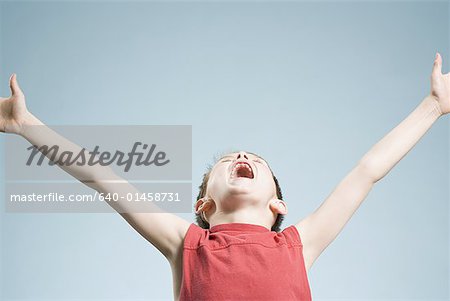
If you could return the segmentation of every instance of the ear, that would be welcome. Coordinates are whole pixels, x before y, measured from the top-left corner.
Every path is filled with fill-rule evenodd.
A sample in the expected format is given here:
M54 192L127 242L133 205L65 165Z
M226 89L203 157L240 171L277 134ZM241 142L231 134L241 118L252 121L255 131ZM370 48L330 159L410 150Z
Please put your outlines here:
M205 197L196 201L195 207L195 211L197 214L201 213L202 210L207 211L209 209L210 205L210 200L206 197Z
M269 206L272 212L276 214L281 214L285 215L288 212L286 203L284 201L277 199L275 199L271 201Z

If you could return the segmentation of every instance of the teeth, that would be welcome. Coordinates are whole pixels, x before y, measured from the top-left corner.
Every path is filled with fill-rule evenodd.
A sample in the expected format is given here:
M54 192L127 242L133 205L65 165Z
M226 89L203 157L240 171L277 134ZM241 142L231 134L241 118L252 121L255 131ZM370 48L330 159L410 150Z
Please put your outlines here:
M252 170L251 169L248 165L249 164L243 163L238 163L238 165L237 163L233 169L233 173L238 167L242 166L246 166L244 167L247 168L248 170Z
M248 165L250 164L244 163L237 163L234 167L232 171L232 176L235 176L237 171L237 168L240 167L244 166L245 168L253 174L253 172L250 166Z

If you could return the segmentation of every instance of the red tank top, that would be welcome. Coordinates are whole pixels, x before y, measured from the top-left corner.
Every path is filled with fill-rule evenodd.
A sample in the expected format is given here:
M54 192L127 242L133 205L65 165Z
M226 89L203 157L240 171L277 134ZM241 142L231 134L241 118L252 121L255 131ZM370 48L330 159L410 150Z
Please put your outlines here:
M232 223L216 225L208 229L203 229L192 222L186 234L183 249L183 271L180 295L180 301L193 300L285 300L310 301L311 295L307 273L305 268L302 250L302 244L299 233L294 225L289 226L279 233L270 230L260 225L241 223Z

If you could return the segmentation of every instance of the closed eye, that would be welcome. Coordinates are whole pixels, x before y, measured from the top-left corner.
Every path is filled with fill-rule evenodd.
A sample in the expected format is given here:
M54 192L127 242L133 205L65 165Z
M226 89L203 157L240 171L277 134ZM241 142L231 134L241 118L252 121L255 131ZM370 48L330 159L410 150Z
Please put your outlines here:
M266 162L259 159L255 159L252 161L257 162L264 165L268 166L268 164Z

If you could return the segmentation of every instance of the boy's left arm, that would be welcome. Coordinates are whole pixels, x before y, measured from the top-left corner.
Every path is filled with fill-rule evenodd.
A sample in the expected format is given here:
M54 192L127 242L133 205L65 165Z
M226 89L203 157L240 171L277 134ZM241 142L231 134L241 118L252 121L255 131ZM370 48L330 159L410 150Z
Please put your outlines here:
M381 179L408 153L439 117L450 112L450 73L442 74L442 57L437 53L431 76L431 93L425 97L412 113L370 149L344 179L338 184L334 190L316 210L295 225L300 234L303 245L303 254L307 271L314 262L324 250L337 236L369 193L375 183Z

